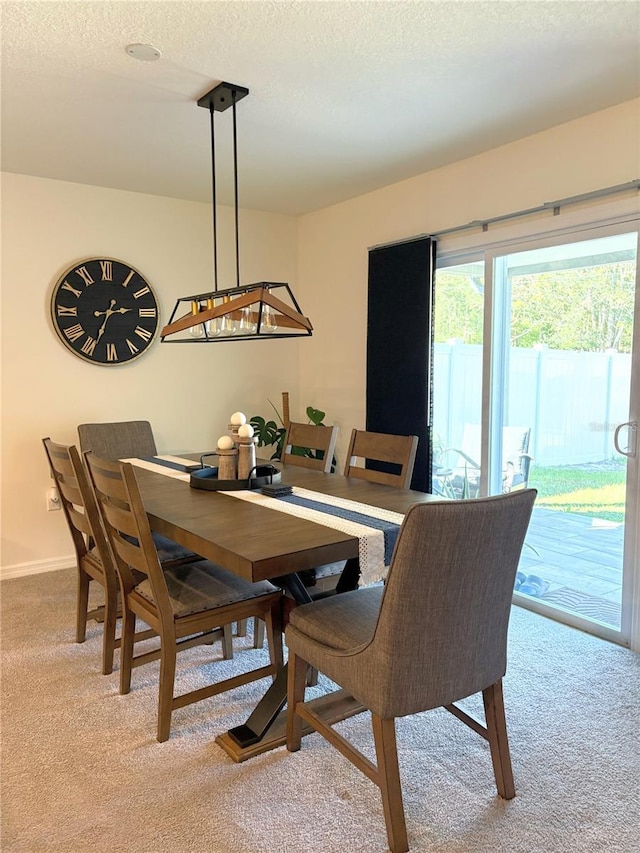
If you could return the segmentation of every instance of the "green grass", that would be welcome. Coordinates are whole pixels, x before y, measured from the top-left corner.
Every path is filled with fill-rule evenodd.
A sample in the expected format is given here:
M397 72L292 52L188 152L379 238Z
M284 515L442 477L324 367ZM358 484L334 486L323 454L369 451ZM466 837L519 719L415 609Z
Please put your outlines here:
M537 506L555 510L581 514L609 521L620 522L624 521L625 464L613 465L605 470L599 470L575 466L543 467L538 468L534 464L530 470L529 485L538 490Z

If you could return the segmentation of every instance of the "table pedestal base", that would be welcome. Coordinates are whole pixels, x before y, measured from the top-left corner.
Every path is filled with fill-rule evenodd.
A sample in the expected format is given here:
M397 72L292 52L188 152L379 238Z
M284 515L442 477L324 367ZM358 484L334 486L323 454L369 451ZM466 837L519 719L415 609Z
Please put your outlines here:
M280 712L263 736L258 742L246 747L242 747L226 732L216 737L215 742L231 757L234 762L239 763L286 744L286 710ZM315 699L308 703L309 707L317 713L327 724L332 725L366 710L364 706L343 690L339 690ZM303 722L303 734L308 734L314 730Z

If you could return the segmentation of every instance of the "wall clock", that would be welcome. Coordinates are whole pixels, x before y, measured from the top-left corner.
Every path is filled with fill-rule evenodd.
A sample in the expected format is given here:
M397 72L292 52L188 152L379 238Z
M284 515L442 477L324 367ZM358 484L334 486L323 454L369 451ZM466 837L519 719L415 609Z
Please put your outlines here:
M88 258L70 267L58 280L53 291L51 303L51 314L54 327L63 344L77 356L92 363L107 365L123 364L141 356L153 342L159 325L159 313L157 300L151 286L138 270L123 262L108 258Z

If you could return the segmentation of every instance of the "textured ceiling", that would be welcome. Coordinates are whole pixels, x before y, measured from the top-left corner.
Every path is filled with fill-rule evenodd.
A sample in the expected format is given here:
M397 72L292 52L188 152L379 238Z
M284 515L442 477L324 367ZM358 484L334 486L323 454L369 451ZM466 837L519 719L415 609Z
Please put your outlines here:
M299 215L475 154L640 95L640 3L610 0L507 2L372 2L262 2L167 2L163 1L71 2L2 2L2 166L3 170L199 201L211 200L209 116L195 102L221 79L243 85L251 92L237 107L241 206ZM231 111L217 115L219 201L231 203ZM138 62L125 53L126 44L153 43L163 54L158 62Z

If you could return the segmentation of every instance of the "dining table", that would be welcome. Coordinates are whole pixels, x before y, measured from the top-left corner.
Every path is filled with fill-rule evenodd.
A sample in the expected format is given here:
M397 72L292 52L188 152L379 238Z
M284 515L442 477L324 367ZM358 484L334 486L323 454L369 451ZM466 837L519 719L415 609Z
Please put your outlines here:
M313 510L277 512L277 504L258 493L192 488L190 473L178 473L178 464L161 473L157 465L141 462L134 469L152 529L248 581L270 580L283 588L283 626L291 608L312 601L309 592L300 579L299 572L334 562L363 557L363 537L353 532L361 530L331 519L325 524ZM314 498L309 505L318 506L317 501L335 502L400 522L411 504L441 499L436 496L409 489L401 489L335 473L327 474L295 465L276 463L281 483L291 486L296 493ZM215 742L235 761L240 762L285 743L286 663L243 724L218 735ZM343 691L336 691L314 699L315 709L330 725L364 710L359 703ZM181 459L194 461L204 458L204 454L181 454ZM390 550L383 559L388 565Z

